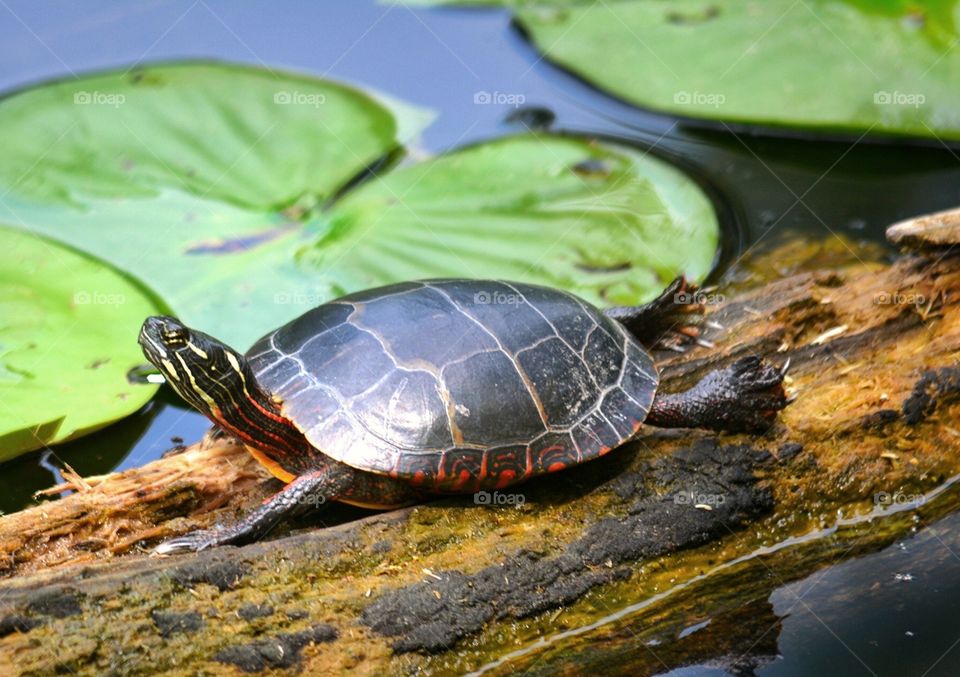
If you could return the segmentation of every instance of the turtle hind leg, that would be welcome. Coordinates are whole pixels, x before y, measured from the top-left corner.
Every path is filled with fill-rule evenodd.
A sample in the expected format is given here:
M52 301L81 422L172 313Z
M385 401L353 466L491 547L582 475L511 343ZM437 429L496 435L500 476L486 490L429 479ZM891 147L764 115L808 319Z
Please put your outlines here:
M310 509L350 492L358 471L339 463L331 463L312 473L300 475L235 524L196 531L163 542L154 549L155 554L167 554L189 551L197 551L216 546L254 541L264 536L282 520L306 512Z
M607 316L621 323L648 349L659 348L683 352L686 346L692 343L709 344L700 339L704 322L705 309L701 298L682 275L675 279L657 298L646 304L638 306L621 306L609 308L604 311Z
M693 427L732 432L759 431L767 430L778 414L789 402L783 388L786 367L776 368L756 356L742 358L726 368L711 372L692 388L684 392L673 394L658 393L645 422L662 427Z

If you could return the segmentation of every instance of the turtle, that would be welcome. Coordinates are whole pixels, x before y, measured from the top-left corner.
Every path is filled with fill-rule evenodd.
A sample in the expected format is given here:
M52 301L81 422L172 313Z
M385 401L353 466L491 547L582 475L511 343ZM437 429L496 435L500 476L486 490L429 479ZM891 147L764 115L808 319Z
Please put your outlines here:
M146 318L138 339L145 355L181 397L245 446L270 473L285 483L284 488L238 521L163 541L155 550L163 554L258 540L281 520L331 500L382 510L419 502L431 495L501 490L540 475L565 470L607 454L636 435L642 424L738 432L766 430L788 402L782 384L785 370L752 355L709 373L690 389L677 393L659 392L660 376L650 351L698 333L689 319L697 303L680 277L655 300L643 305L601 309L567 291L526 283L468 279L434 279L399 283L347 295L316 307L259 339L245 354L167 315Z

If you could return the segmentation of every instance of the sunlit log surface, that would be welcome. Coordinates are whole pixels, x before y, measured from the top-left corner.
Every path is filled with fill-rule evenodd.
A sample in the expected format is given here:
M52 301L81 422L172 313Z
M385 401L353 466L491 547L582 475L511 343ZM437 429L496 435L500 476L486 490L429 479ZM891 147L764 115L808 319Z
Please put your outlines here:
M278 526L271 541L177 557L149 557L149 548L165 537L234 518L278 488L240 447L212 439L135 470L71 481L72 494L0 519L4 579L0 592L0 672L12 673L151 674L185 669L222 673L282 668L312 674L353 670L363 674L464 671L487 665L495 673L565 664L593 665L582 646L566 655L563 641L530 649L538 638L583 627L634 603L650 632L713 617L709 632L658 644L655 662L646 651L632 651L630 660L637 674L699 662L761 664L776 653L777 618L763 601L770 589L845 557L875 550L960 505L953 479L960 470L960 434L955 397L960 393L960 252L854 254L844 241L809 244L791 242L751 257L710 297L709 318L723 327L706 333L715 346L659 356L666 389L681 388L710 369L749 353L791 362L789 385L797 398L769 433L757 436L645 429L636 441L590 464L517 487L523 506L476 506L472 497L445 498L414 508L379 514L326 505L310 521ZM611 636L603 640L612 652L649 638Z

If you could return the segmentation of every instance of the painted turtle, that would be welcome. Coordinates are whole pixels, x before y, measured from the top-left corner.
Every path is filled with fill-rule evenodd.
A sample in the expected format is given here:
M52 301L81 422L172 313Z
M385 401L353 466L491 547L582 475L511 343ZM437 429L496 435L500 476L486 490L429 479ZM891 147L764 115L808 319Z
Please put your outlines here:
M665 427L698 427L734 431L763 429L786 404L781 371L752 356L709 374L693 388L679 394L658 393L659 374L645 346L665 337L689 308L675 302L684 282L679 278L652 304L601 311L570 293L538 286L497 281L448 279L403 283L348 295L315 308L257 341L246 356L171 317L150 317L144 322L139 340L145 354L183 398L236 438L273 474L288 485L236 524L199 531L160 544L159 553L190 550L260 538L280 519L330 499L380 509L411 503L430 493L464 493L503 488L541 474L562 470L602 455L631 438L644 422Z

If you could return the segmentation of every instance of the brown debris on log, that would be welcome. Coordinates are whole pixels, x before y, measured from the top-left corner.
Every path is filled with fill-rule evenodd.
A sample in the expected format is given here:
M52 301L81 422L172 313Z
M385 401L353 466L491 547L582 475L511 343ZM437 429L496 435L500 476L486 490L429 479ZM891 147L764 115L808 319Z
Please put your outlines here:
M208 439L182 452L121 473L83 478L68 476L68 482L43 493L50 495L73 492L60 500L42 503L36 507L0 518L0 574L20 574L54 568L61 565L90 563L134 550L143 542L152 542L183 530L187 525L206 523L204 517L272 482L242 446L229 441Z

